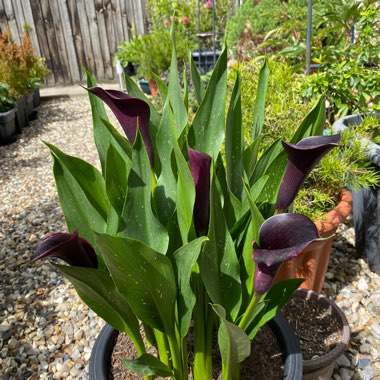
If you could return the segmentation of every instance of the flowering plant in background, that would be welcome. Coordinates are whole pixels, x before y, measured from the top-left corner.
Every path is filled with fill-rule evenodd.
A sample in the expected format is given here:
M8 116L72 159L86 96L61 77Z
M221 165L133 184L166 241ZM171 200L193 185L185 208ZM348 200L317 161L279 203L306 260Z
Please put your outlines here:
M70 265L55 265L73 284L82 300L104 320L118 330L126 333L134 344L139 357L135 360L124 360L123 365L151 379L155 376L170 376L177 380L187 379L190 370L195 380L212 379L212 337L217 329L223 379L239 379L239 364L249 356L251 343L260 327L276 315L303 280L288 280L272 286L274 277L281 263L296 256L309 244L320 239L315 225L304 215L286 213L303 181L317 161L338 143L339 136L321 136L324 123L324 102L320 100L297 130L289 143L277 141L259 157L268 67L266 63L262 66L255 105L251 144L244 147L242 129L239 74L236 80L226 118L227 51L224 47L214 69L208 87L204 88L195 65L190 58L191 79L199 107L193 118L188 116L188 84L185 80L183 91L180 86L175 48L173 52L168 87L160 81L159 88L164 104L161 115L130 78L126 77L127 93L99 88L88 72L88 88L93 117L94 136L101 164L101 171L81 159L70 156L48 143L54 162L54 173L59 197L69 232L53 234L40 243L33 258L59 257ZM122 136L108 121L103 102L111 108L126 135ZM187 337L192 323L194 330L194 358L189 363ZM158 357L147 354L149 345L157 346ZM141 333L141 325L146 334L145 344Z

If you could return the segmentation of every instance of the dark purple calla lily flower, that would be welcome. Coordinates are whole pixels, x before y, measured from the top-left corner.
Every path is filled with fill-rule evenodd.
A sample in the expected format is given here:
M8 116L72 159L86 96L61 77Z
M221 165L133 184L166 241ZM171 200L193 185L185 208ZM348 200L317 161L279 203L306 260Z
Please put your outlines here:
M144 101L118 90L105 90L99 87L93 87L86 89L90 92L102 99L110 108L115 115L123 129L130 143L133 144L136 137L136 130L138 125L150 159L151 167L153 167L154 161L154 156L153 147L149 130L150 109L148 104Z
M315 166L332 148L337 146L341 136L340 135L322 136L315 136L306 138L300 141L296 144L292 144L283 142L283 146L288 156L288 160L283 180L281 184L276 203L276 208L279 213L284 212L291 204L294 200L300 188L311 171Z
M256 294L261 295L268 291L281 264L286 261L290 260L298 255L311 243L320 237L316 226L309 218L301 214L284 213L275 215L267 219L261 226L259 232L260 249L254 244L253 260L257 263L254 278L254 289Z
M196 194L194 208L194 224L198 236L207 234L210 210L210 169L212 160L210 156L204 153L189 148L188 154L191 172L195 185Z
M78 236L78 232L76 231L71 234L69 233L55 233L48 237L38 244L36 252L32 257L32 261L49 257L57 257L63 260L70 265L74 266L96 268L98 267L98 263L95 251L89 242Z

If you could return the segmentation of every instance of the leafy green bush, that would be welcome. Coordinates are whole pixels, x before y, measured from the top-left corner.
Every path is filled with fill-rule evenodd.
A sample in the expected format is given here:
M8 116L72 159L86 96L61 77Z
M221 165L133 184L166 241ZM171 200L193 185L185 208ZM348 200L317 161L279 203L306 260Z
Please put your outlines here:
M36 87L37 83L41 82L48 72L48 69L46 68L44 59L36 57L33 50L27 30L24 33L21 40L21 45L16 44L13 39L9 30L8 30L0 35L0 82L7 83L9 86L9 90L12 96L17 97L21 94L27 93L31 91Z
M316 46L314 50L317 55L315 61L321 65L321 70L308 78L304 86L304 96L310 98L315 94L325 93L330 103L330 121L350 113L373 111L380 111L380 74L379 70L380 58L380 6L369 2L360 7L354 4L343 12L345 16L340 19L336 13L325 15L326 27L323 34L326 46ZM353 16L355 20L355 42L351 44L349 25L343 20ZM327 37L328 33L332 36L337 29L341 38L334 40ZM340 8L333 10L337 13Z
M306 17L307 7L305 7L305 1L297 0L290 0L286 3L279 0L263 0L261 1L245 1L234 16L229 21L227 25L227 43L232 49L235 55L240 59L246 59L266 53L270 53L282 49L287 46L287 38L293 38L298 39L298 35L294 32L300 24L306 27ZM270 38L270 43L267 42L271 34L275 34L275 37Z
M290 137L294 134L295 129L305 117L310 109L310 104L303 102L300 96L300 91L303 79L299 75L295 74L293 68L288 64L270 60L269 65L271 73L268 80L267 99L265 113L266 114L262 135L262 139L266 141L264 145L266 148L281 136L285 141L289 141ZM230 88L234 82L237 72L241 72L242 82L242 105L243 113L242 117L244 130L247 135L252 128L251 122L253 119L254 99L257 87L259 71L261 64L255 59L245 62L237 62L232 65L229 80Z
M195 49L198 44L198 0L149 0L146 7L151 25L151 30L164 30L169 28L173 21L176 25L176 29L177 33L187 40L190 48ZM222 41L227 21L228 15L231 14L233 1L229 0L217 0L215 11L216 16L215 21L215 30L218 36L218 40ZM199 19L200 23L199 28L201 32L212 32L212 8L207 5L205 1L201 1L199 9ZM208 38L205 42L206 47L212 47L212 41Z
M153 79L152 73L160 75L168 69L170 65L172 47L172 43L169 30L156 30L151 33L146 35L139 35L135 37L130 41L126 41L121 44L117 53L115 54L116 58L120 60L123 66L125 66L130 62L139 65L138 72L147 79ZM179 36L176 38L177 52L177 58L182 59L186 56L187 50L186 41L182 40Z
M9 91L9 87L8 85L4 83L0 83L0 113L6 112L15 107L15 99L10 95Z

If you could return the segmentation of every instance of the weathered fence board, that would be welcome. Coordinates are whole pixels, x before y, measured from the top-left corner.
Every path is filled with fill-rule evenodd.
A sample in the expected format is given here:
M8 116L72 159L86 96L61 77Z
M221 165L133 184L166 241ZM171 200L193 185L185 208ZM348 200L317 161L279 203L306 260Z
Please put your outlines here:
M65 83L75 83L85 80L82 70L82 66L86 67L100 81L113 79L116 74L114 66L114 54L122 40L129 40L132 36L132 30L138 34L147 32L147 20L145 8L147 0L0 0L0 32L9 29L16 43L20 43L25 24L28 26L32 44L36 54L46 59L47 67L52 71L46 79L46 84Z

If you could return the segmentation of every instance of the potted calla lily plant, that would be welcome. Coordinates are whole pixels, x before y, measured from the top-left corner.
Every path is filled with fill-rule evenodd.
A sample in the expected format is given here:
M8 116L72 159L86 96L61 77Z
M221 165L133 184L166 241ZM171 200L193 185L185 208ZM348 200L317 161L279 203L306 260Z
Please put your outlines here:
M58 232L48 237L38 245L32 260L58 257L70 265L54 264L73 284L82 300L112 327L127 334L135 348L139 358L123 360L123 365L149 379L160 376L181 380L188 378L190 372L195 380L212 379L213 335L217 334L223 379L240 379L240 364L250 355L251 343L259 329L276 315L303 280L288 280L272 285L280 264L295 257L308 245L322 240L313 222L304 215L287 212L304 180L321 157L338 145L339 136L321 136L324 122L320 102L288 143L277 141L263 154L258 156L262 128L268 64L262 66L256 101L251 145L244 147L241 118L240 77L237 76L226 118L225 113L227 78L227 50L224 46L206 90L194 63L189 57L192 83L199 106L193 118L188 115L188 83L181 90L175 48L173 52L168 86L161 83L160 90L164 105L160 114L131 79L126 77L127 93L97 87L94 78L88 73L88 89L93 115L94 136L101 164L101 170L78 158L70 156L48 143L54 162L54 173L59 197L69 232ZM122 136L108 121L103 102L113 111L126 135ZM193 355L189 361L187 338L191 329L193 338ZM157 357L147 353L150 345L157 347ZM291 379L301 379L302 370Z

